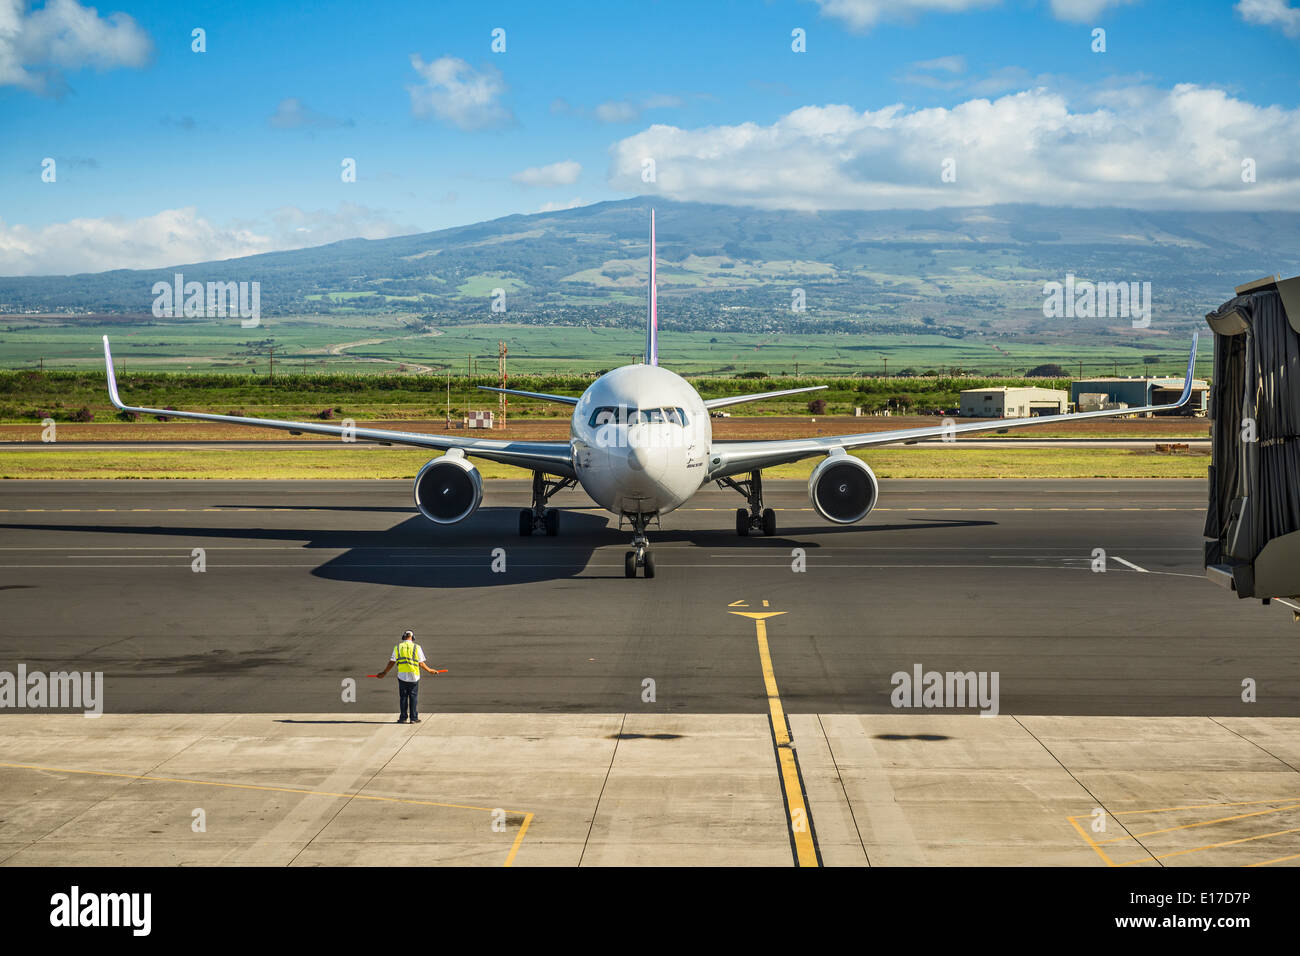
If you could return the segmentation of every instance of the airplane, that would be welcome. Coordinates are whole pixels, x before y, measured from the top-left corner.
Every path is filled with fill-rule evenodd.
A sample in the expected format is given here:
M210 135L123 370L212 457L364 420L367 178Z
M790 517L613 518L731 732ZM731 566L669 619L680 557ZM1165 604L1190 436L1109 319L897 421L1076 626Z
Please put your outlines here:
M863 520L877 504L880 484L869 465L849 450L934 439L953 440L956 434L1173 410L1189 403L1198 341L1194 332L1182 394L1171 404L965 423L813 438L714 442L710 413L729 406L820 390L827 386L802 387L704 400L686 379L659 365L655 226L653 209L650 222L645 361L620 367L601 375L578 397L481 386L485 390L573 406L568 441L497 440L129 406L119 396L107 335L103 340L109 396L114 406L128 412L268 428L432 449L444 452L421 467L414 481L415 508L435 525L453 525L474 515L483 500L483 482L470 457L512 465L532 472L532 506L519 512L519 535L558 535L560 512L547 504L557 492L580 485L595 502L630 526L633 538L625 557L625 576L653 578L657 569L646 531L710 483L738 492L747 503L735 513L736 534L776 534L776 512L764 505L762 470L820 455L807 484L813 509L824 519L843 526Z

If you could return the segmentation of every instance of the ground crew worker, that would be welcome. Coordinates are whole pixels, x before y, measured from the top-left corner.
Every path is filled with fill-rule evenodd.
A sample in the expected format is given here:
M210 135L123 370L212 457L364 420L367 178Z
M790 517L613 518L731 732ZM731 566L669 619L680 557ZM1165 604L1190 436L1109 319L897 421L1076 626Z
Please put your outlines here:
M423 650L414 640L414 636L412 630L405 630L401 640L395 647L389 661L382 672L375 676L384 678L396 662L399 691L400 716L397 723L405 723L409 719L411 723L419 723L418 708L418 692L421 669L431 674L438 673L427 666Z

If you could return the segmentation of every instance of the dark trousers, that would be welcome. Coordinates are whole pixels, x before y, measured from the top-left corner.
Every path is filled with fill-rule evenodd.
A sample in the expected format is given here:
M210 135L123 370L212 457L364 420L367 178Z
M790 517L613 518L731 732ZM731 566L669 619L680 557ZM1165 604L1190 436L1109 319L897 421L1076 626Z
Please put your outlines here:
M399 686L400 716L403 720L408 718L408 703L409 705L409 718L414 719L418 718L418 697L419 681L408 681L399 679L397 682Z

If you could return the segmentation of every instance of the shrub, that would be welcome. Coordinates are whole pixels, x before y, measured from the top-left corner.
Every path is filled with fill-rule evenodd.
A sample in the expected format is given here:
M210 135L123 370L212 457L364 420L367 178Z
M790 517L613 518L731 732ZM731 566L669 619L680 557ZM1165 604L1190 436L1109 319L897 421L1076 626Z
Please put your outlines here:
M822 415L826 413L827 407L827 403L825 399L818 398L808 402L807 408L809 412L815 415Z
M71 416L72 420L78 422L90 422L94 420L94 414L87 406L83 406Z

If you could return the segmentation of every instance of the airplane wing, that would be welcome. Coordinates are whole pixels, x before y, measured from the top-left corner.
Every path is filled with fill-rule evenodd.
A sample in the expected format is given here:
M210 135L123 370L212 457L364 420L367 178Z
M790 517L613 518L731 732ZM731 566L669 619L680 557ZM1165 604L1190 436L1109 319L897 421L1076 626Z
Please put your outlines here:
M576 405L580 399L576 397L526 391L480 385L476 388L493 392L571 405Z
M778 397L827 389L827 385L814 386L725 397L705 400L705 407L709 410L727 407L738 404Z
M1187 404L1191 397L1198 336L1194 333L1183 390L1178 400L1170 404L1014 419L974 422L804 439L722 442L712 445L708 481L744 472L754 471L819 455L825 455L839 449L848 450L903 442L910 443L963 433L995 430L1178 409Z
M342 438L345 434L356 440L405 445L443 451L453 448L464 449L465 455L565 477L575 477L570 444L566 442L522 442L417 433L309 422L286 421L207 413L129 406L122 402L118 390L108 337L103 337L109 396L114 406L121 410L136 413L278 429L287 431L335 436Z

